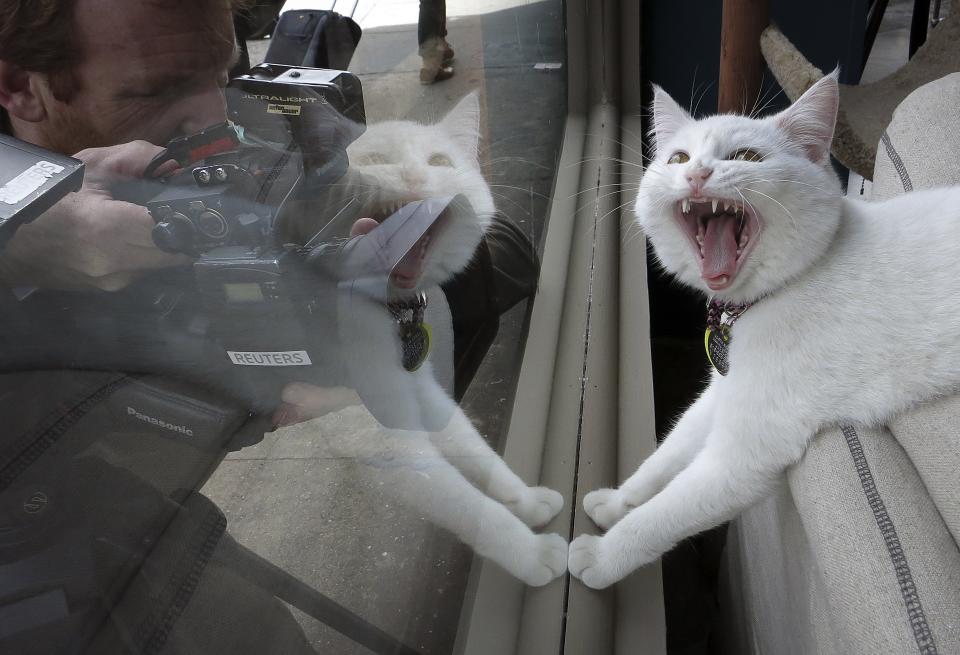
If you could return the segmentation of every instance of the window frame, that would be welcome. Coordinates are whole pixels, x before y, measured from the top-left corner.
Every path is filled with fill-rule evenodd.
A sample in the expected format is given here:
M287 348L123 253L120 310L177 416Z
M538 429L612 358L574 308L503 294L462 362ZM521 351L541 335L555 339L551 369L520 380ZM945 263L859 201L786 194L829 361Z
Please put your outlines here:
M547 222L538 291L534 301L503 458L526 481L558 489L569 503L543 530L570 537L599 531L582 509L583 496L592 489L618 485L656 446L647 287L646 244L633 222L632 201L643 160L640 66L641 5L627 0L569 0L565 3L568 111ZM595 591L566 575L542 588L528 588L491 563L474 558L455 650L459 655L547 653L636 654L641 643L646 655L667 652L660 562L649 564L608 590ZM612 195L609 184L624 184Z

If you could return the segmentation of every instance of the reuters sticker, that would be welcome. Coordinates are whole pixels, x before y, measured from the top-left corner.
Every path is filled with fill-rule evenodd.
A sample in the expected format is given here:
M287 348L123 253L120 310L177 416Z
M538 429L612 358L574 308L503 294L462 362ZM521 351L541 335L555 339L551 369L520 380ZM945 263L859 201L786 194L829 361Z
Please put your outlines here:
M301 107L297 105L280 104L270 103L267 107L267 113L275 114L299 116L301 113Z

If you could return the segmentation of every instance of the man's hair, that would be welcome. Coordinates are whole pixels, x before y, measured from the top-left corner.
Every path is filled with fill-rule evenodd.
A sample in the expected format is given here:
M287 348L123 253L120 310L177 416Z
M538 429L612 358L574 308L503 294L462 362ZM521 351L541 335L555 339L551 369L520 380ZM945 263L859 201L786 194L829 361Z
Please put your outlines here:
M73 72L80 55L74 34L74 8L77 0L0 0L0 59L9 62L26 71L44 73L49 76L51 89L57 99L66 103L77 89L77 82ZM219 2L233 10L247 8L250 0L201 0L201 4ZM176 4L168 0L159 4ZM142 0L129 0L136 3Z

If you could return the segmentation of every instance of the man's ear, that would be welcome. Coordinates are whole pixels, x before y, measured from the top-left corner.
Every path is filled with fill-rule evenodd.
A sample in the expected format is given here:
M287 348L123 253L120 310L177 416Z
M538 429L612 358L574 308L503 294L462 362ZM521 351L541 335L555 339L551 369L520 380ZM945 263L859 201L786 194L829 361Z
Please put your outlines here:
M39 122L46 118L47 112L45 103L39 92L40 85L46 83L41 74L26 71L4 60L0 60L0 104L12 117L29 122Z

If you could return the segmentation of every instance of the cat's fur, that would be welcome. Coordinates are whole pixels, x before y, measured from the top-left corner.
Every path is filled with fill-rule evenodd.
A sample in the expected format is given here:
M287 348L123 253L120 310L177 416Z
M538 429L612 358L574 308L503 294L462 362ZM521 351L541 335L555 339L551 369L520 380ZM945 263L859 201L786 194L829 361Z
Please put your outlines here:
M635 213L663 265L683 282L721 300L756 303L733 325L729 375L714 374L708 388L684 414L664 442L619 489L596 490L584 498L584 509L599 526L610 529L601 537L582 535L570 544L569 571L590 587L604 588L673 547L678 541L732 518L765 495L787 468L800 460L810 439L822 428L844 423L876 425L922 400L960 387L960 315L954 303L960 296L960 279L953 267L960 258L960 187L917 192L884 202L870 203L844 197L827 160L839 101L835 73L819 81L790 108L764 120L722 115L695 121L662 90L656 89L654 108L655 156L642 178ZM681 223L682 200L691 196L697 184L702 196L746 202L761 217L762 231L751 228L753 246L730 281L717 276L719 265L702 264ZM763 154L763 161L730 161L730 154L747 147ZM677 150L690 155L687 163L666 163ZM713 169L709 177L692 175L700 168Z
M340 325L340 341L355 374L373 376L379 402L393 402L395 413L405 417L404 424L430 425L429 416L452 416L441 431L380 429L373 436L345 431L323 437L344 456L356 457L378 469L378 477L401 502L419 510L434 523L453 532L478 553L496 562L531 586L544 584L566 571L567 542L557 534L535 534L530 528L544 524L557 514L564 503L560 494L550 489L527 486L489 446L436 378L433 354L417 371L409 373L400 366L400 347L396 324L382 303L370 302L349 312L345 324ZM450 316L438 285L466 267L495 211L491 192L483 177L478 160L479 102L475 93L464 98L447 116L432 126L405 121L391 121L370 125L364 135L347 151L353 168L375 182L377 199L387 209L417 199L464 193L478 215L478 222L449 224L431 243L418 289L429 293L429 307Z

